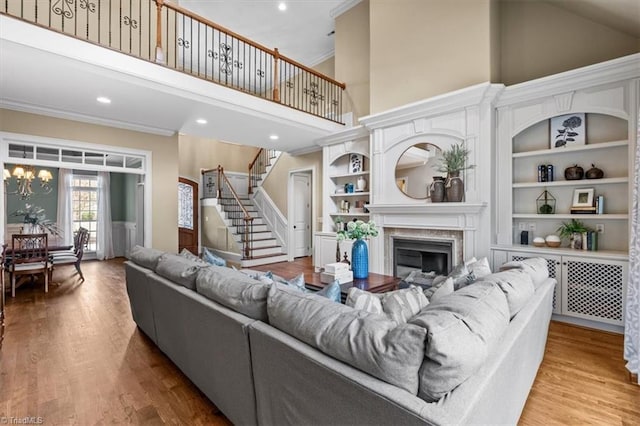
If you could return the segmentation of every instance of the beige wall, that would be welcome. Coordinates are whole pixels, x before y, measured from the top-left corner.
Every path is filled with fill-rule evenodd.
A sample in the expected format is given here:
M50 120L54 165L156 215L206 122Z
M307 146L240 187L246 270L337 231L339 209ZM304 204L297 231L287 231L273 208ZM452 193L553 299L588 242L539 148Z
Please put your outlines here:
M232 233L230 232L216 207L204 206L201 213L202 218L201 237L201 243L203 247L211 248L226 252L241 254L241 246L236 242Z
M327 76L335 79L335 56L333 56L312 67L315 70Z
M370 0L370 81L371 87L370 112L375 113L447 92L491 80L490 28L490 0Z
M313 184L315 193L315 210L317 219L321 221L322 215L322 151L318 151L304 155L293 156L283 153L267 178L263 183L263 188L271 198L284 217L288 216L288 205L287 192L289 175L289 171L293 170L304 169L315 167L316 173L314 177L315 181ZM316 223L316 231L322 228Z
M506 86L635 53L640 51L640 40L579 16L560 8L541 2L501 2L501 67L502 81Z
M369 0L365 0L336 18L335 23L335 79L346 84L346 89L343 95L343 112L352 112L355 118L369 115L370 91L369 64L370 60L369 7Z
M237 145L199 137L187 135L179 135L179 175L200 182L201 178L200 170L216 168L218 165L222 165L226 171L248 173L248 167L249 163L255 156L259 149L255 147Z
M178 148L178 136L166 137L55 118L7 110L0 109L0 130L10 132L115 146L152 151L152 246L160 250L176 252L178 247L177 212Z
M490 12L489 16L490 22L490 65L491 69L490 76L491 80L490 81L495 83L501 81L501 24L500 20L501 16L500 12L501 8L500 0L490 0Z

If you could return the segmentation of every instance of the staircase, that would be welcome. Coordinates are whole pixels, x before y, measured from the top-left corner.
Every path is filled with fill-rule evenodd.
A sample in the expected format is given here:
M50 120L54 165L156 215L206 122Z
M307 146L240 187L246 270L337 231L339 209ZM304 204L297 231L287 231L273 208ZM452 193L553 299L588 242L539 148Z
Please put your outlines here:
M237 242L242 248L242 254L241 267L248 267L285 261L287 260L287 254L274 236L266 223L259 213L252 200L250 195L238 195L224 174L223 168L218 165L218 193L215 203L225 223ZM255 189L259 186L268 173L272 165L280 154L278 151L261 149L250 164L249 173L249 185L248 190L249 194L253 194Z

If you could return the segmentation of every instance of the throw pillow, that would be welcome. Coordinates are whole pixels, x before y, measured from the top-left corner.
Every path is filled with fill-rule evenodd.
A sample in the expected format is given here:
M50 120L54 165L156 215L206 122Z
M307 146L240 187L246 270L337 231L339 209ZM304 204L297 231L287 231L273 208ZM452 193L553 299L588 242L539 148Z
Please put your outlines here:
M470 272L466 264L460 264L447 276L453 279L454 285L454 290L458 290L474 282L476 278L472 271Z
M221 266L226 266L226 260L216 255L209 250L205 247L203 250L203 259L208 263L212 265Z
M275 282L269 290L267 305L270 324L288 334L328 355L382 380L405 390L415 395L418 389L418 372L424 355L426 330L421 327L408 324L399 325L383 316L371 314L309 294L305 294Z
M418 313L423 307L427 306L429 302L420 287L412 286L408 288L380 294L376 294L364 291L354 287L349 290L345 304L359 310L363 310L370 313L383 314L400 324L406 323L412 317Z
M492 272L487 258L485 256L481 259L466 265L469 272L473 274L477 280L478 279L489 275L493 273Z
M130 251L131 260L140 266L150 269L155 270L159 259L164 253L164 252L150 248L147 248L137 245Z
M503 271L511 269L521 269L528 273L531 277L536 290L549 276L547 261L543 258L537 257L535 258L530 258L519 261L513 261L505 263L500 267L500 271Z
M338 280L334 280L333 282L329 284L319 291L314 294L325 297L337 303L341 303L341 288Z
M249 269L243 269L239 271L250 277L256 280L268 285L272 284L274 280L274 274L270 271L265 272L257 271Z
M201 259L185 248L183 248L179 255L183 257L192 261L202 263L206 263Z
M294 288L302 292L307 292L305 285L304 273L303 273L291 279L287 280L281 277L277 277L273 280L280 283Z
M447 295L453 293L454 289L454 283L452 278L447 278L443 280L440 280L435 284L428 288L424 289L424 294L430 303L432 303Z

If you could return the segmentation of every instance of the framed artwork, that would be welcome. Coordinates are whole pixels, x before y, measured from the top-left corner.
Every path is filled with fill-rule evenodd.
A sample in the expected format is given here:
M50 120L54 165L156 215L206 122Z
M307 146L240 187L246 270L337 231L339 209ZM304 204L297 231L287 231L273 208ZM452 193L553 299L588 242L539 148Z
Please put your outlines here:
M560 148L585 144L586 122L584 113L577 113L554 117L550 119L550 148Z
M594 202L594 188L577 188L579 189L574 189L574 191L572 207L592 207Z
M363 171L364 171L364 156L361 154L350 154L349 159L349 169L348 173L354 174L355 173L359 173Z

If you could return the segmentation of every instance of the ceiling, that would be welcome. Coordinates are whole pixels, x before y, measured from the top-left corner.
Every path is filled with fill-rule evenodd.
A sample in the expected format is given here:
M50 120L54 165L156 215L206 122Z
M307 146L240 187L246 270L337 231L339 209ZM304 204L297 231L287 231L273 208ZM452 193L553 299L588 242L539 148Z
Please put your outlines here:
M266 0L179 0L180 6L192 11L230 30L257 42L271 49L278 48L280 53L307 66L313 66L332 56L334 52L334 19L331 15L334 8L353 0L286 0L282 1ZM278 8L279 3L286 4L286 10L282 11Z

